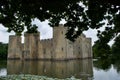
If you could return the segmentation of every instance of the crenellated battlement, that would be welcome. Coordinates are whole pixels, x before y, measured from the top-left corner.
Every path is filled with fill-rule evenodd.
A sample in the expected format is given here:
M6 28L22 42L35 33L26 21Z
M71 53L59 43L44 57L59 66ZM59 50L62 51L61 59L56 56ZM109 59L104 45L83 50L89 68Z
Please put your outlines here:
M44 39L40 40L42 42L49 42L53 40L52 38L48 39Z

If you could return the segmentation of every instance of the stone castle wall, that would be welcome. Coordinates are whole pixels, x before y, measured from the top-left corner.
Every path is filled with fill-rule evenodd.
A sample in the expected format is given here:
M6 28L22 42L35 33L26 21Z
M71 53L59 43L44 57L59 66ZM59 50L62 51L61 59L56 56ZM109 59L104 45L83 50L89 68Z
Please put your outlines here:
M46 40L41 40L40 43L41 43L43 52L42 51L43 58L41 59L49 59L53 58L54 54L53 56L53 49L54 51L53 46L53 40L51 39L44 39Z
M57 60L61 60L74 59L85 58L92 57L92 51L91 38L86 38L86 36L82 34L75 42L72 42L65 38L65 34L67 30L67 29L63 27L63 25L58 26L60 27L54 27L53 30L53 38L51 39L40 40L40 33L36 33L30 34L25 33L25 37L24 44L21 43L21 37L19 36L10 36L9 43L8 55L8 59L24 59L22 60L27 59L47 59L51 60L52 59Z
M23 52L24 51L23 53L25 54L23 55L25 59L37 59L38 57L38 52L39 54L38 49L38 45L40 45L39 42L40 37L38 36L40 36L39 33L31 34L25 33L25 37L24 48Z
M23 48L21 41L21 37L19 36L15 36L11 35L9 38L9 43L8 48L9 46L8 51L8 58L11 59L19 59L23 56L21 56Z
M67 56L67 49L65 48L67 48L66 44L65 33L66 31L64 27L60 26L61 27L54 27L53 32L53 39L54 45L53 43L54 51L55 55L54 58L59 59L65 59Z

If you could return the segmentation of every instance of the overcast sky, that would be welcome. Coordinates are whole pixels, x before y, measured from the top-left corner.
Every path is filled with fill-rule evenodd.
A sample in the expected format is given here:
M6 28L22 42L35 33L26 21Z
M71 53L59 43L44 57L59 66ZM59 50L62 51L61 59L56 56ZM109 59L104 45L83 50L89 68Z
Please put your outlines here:
M38 27L39 25L38 29L40 32L40 39L43 39L52 38L53 32L52 33L52 28L48 25L48 21L47 20L43 22L38 21L40 20L34 19L36 20L31 23L33 24L37 24ZM6 28L0 24L0 42L7 43L9 42L9 35L13 35L16 33L13 32L9 33L7 32L7 28ZM93 42L97 40L96 33L98 31L90 29L89 30L84 32L84 33L87 37L91 37L92 39L92 44L95 43ZM60 24L65 23L64 19L63 21L60 22Z

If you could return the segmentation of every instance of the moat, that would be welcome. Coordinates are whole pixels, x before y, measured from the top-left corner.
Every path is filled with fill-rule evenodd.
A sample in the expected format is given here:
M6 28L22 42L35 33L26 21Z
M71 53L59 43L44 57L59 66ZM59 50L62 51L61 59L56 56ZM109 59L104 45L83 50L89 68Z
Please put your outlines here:
M73 76L78 79L87 80L119 80L120 78L119 74L120 69L119 67L119 63L114 64L110 64L110 63L104 60L105 61L101 61L89 59L85 59L83 60L78 60L62 61L26 61L14 60L10 60L6 62L7 61L0 61L0 76L3 76L15 74L29 74L34 75L45 76L54 78L58 78L63 79L68 78Z

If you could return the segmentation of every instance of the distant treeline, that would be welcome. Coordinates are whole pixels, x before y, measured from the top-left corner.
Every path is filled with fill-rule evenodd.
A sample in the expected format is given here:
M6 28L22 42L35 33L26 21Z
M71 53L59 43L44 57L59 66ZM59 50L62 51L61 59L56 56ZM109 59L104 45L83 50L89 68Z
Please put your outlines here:
M7 60L8 46L8 44L7 44L0 42L0 59L5 60Z

